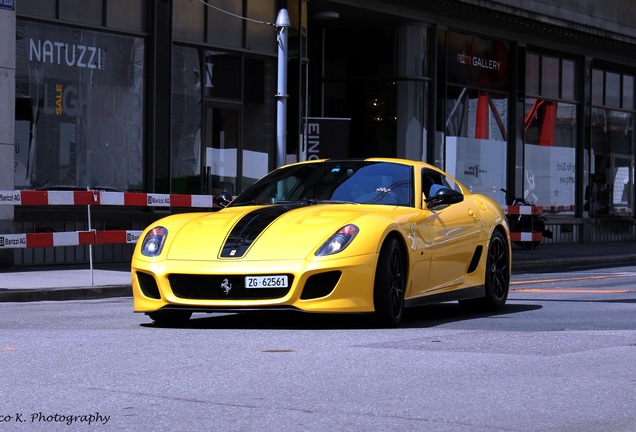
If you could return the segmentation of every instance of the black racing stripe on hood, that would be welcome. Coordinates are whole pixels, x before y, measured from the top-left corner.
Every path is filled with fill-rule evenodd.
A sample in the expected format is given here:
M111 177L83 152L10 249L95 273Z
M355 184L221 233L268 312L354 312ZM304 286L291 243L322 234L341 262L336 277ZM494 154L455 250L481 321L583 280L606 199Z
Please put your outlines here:
M299 206L279 205L265 207L252 211L241 218L231 231L221 251L221 257L226 258L236 258L244 256L247 251L255 239L276 219L283 214Z

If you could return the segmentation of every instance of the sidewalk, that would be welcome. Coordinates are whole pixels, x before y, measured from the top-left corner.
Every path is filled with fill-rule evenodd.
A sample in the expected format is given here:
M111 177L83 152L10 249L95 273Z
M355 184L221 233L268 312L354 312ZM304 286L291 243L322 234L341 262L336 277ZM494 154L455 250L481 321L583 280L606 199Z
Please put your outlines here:
M58 266L0 270L0 302L17 302L59 300L77 300L116 297L131 297L131 275L128 263L95 265L92 272L88 266ZM623 264L636 264L636 242L615 242L613 243L540 245L536 250L526 250L513 245L513 274L519 273L575 269L582 266L605 266Z
M96 265L92 271L88 264L84 266L71 265L65 266L44 266L32 268L28 267L24 268L0 270L0 302L17 302L59 300L74 300L93 299L113 297L132 297L130 264L118 264Z

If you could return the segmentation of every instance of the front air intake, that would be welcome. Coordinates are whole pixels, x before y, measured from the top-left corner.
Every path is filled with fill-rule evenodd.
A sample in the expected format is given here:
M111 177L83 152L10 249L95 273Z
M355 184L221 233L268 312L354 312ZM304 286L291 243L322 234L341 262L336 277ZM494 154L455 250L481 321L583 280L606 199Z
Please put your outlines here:
M177 297L184 299L209 300L257 300L278 299L286 296L291 288L294 278L292 274L286 275L288 279L288 286L284 287L260 288L246 288L245 283L246 275L230 275L226 276L212 275L170 274L168 277L173 294Z
M308 300L327 296L334 290L341 276L341 271L332 271L313 275L308 278L301 295L301 300Z

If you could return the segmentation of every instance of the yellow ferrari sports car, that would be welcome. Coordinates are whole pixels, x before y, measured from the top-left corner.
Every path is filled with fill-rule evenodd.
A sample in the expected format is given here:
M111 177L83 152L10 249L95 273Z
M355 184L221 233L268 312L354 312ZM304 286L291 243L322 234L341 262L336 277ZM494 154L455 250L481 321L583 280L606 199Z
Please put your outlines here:
M155 322L165 324L188 320L193 313L232 312L255 310L292 310L321 313L373 313L382 325L393 326L400 324L405 307L434 302L456 301L491 310L502 308L507 301L511 268L509 229L502 209L488 197L472 193L449 175L427 163L397 159L374 158L362 160L320 160L296 163L276 169L252 185L234 199L227 194L216 195L215 200L222 210L171 215L155 222L145 230L136 246L131 263L134 311L147 314Z

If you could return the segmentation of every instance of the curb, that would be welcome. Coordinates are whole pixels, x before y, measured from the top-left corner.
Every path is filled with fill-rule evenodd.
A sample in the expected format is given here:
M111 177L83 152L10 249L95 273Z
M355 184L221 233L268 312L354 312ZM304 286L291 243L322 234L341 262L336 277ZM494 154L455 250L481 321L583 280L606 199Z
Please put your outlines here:
M132 285L114 285L112 286L86 287L62 288L51 288L36 290L31 289L11 290L4 290L0 289L0 302L25 302L48 301L81 300L87 300L118 297L132 297Z
M512 264L512 273L523 272L555 271L566 267L572 269L572 268L589 266L592 267L601 267L614 266L624 264L629 264L633 265L636 261L636 255L626 255L607 255L595 257L583 257L555 258L552 259L544 258L534 260L530 259L520 261Z
M121 297L132 297L132 284L122 285L90 286L86 287L53 288L33 289L14 289L0 288L0 303L7 302L63 301L68 300L90 300ZM544 257L539 258L525 257L512 262L512 274L528 272L551 272L568 268L573 269L579 267L604 267L620 265L633 265L636 261L636 254L620 254L616 255L608 255L571 257L562 257L556 256L548 258Z

